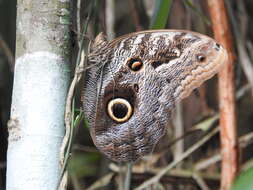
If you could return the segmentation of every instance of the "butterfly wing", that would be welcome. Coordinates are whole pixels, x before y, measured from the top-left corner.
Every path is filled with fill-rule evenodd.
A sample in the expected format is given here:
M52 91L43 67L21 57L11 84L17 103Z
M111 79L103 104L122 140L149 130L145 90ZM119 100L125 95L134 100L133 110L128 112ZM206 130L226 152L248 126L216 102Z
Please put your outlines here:
M191 91L216 73L227 58L225 50L212 39L208 37L194 32L173 30L157 30L155 31L146 31L127 35L118 38L110 42L104 42L99 46L93 50L89 56L89 64L93 65L86 71L84 87L84 95L83 99L84 111L89 124L92 138L96 146L111 159L117 161L134 161L143 156L151 152L158 141L164 134L172 111L176 102L187 96Z

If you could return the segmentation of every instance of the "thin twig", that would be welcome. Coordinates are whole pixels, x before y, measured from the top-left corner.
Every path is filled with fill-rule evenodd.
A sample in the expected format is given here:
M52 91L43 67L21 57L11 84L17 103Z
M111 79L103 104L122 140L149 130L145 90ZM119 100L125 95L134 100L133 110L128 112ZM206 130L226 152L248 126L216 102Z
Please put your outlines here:
M69 156L71 143L71 139L73 135L74 126L72 124L71 126L72 120L72 114L74 114L71 109L73 96L74 95L74 91L77 83L80 81L82 74L79 70L81 68L77 68L76 71L74 78L70 86L67 98L65 112L65 119L66 131L61 148L60 153L60 162L62 170L61 171L60 179L62 178L61 182L59 183L63 184L67 182L62 180L65 179L61 177L67 174L64 174ZM82 61L78 67L83 67L85 61ZM62 186L64 185L59 185Z
M241 173L244 172L249 169L253 167L253 159L251 159L247 161L242 165L240 173L241 171Z
M197 171L205 169L211 165L215 164L216 163L221 160L221 156L218 152L217 154L213 155L210 157L196 163L194 167Z
M177 142L182 140L188 136L195 133L196 132L202 131L203 132L208 131L219 118L219 114L216 114L211 117L206 119L207 120L202 121L197 124L193 126L181 136L177 137L170 142L169 141L169 145L167 145L163 148L161 149L165 149L161 154L161 156L169 150L169 147L173 146Z
M0 36L0 47L3 51L5 54L9 64L10 69L13 73L14 69L15 59L13 54L10 49L6 43L3 39L1 35Z
M185 138L193 133L200 131L207 131L213 124L213 123L219 119L219 114L214 114L214 116L203 121L190 128L190 130L186 131L183 135L177 138L176 138L169 143L169 145L166 145L164 149L166 150L162 152L159 157L160 157L165 153L168 151L168 147L170 147L174 145L177 142ZM221 158L220 154L216 154L218 155L215 155L202 162L201 162L195 166L197 170L203 169L209 166L210 165L215 163L221 160ZM242 87L236 92L236 99L237 101L241 99L245 94L247 91L251 90L251 86L248 84L247 84ZM244 138L244 136L243 136L239 138L240 148L242 145L241 146L242 141L242 138Z
M88 57L84 54L83 48L84 44L84 35L82 35L81 42L81 46L79 50L76 62L77 67L76 65L75 75L70 86L67 98L66 105L65 118L66 132L61 149L61 156L64 157L64 154L67 143L69 138L70 131L71 125L70 127L71 119L71 109L72 101L74 93L75 88L77 83L79 82L81 78L83 73L80 71L84 69L85 67L86 61L84 60ZM85 34L87 30L88 23L90 19L90 13L84 26L83 34ZM63 164L63 159L62 162ZM68 138L65 138L66 137Z
M78 177L76 173L72 172L73 173L70 173L71 184L72 184L74 190L81 190L84 188L82 187L81 186L81 185L78 180Z
M245 85L238 90L236 94L236 99L239 100L245 95L245 93L251 90L251 88L250 84L247 84Z
M169 177L175 177L188 178L192 178L192 176L195 171L193 171L191 167L190 169L172 169L168 171L165 175ZM137 165L134 165L132 169L132 175L139 174L144 174L148 173L156 175L162 170L165 168L157 167L149 167L149 168ZM219 181L220 179L220 174L215 172L211 173L197 171L200 176L206 180L215 180ZM112 162L109 166L110 169L114 172L119 173L120 167L113 163ZM193 169L195 170L195 168Z
M219 77L219 91L220 113L220 120L221 134L220 136L221 142L222 164L221 169L222 167L221 190L228 190L231 186L239 170L239 155L237 134L237 130L235 109L235 98L234 75L234 65L235 55L232 42L233 40L231 32L231 28L229 26L226 7L225 8L224 0L207 0L207 2L215 38L219 43L221 43L228 53L228 64L225 65L218 75Z
M63 176L67 176L66 172L65 171L67 162L69 157L69 153L71 144L71 139L73 135L73 125L71 128L72 118L73 120L72 115L73 114L71 109L73 104L72 100L74 95L76 85L77 85L81 78L84 73L80 71L82 70L86 67L87 61L87 57L85 54L83 49L84 45L84 34L86 34L88 25L90 18L91 12L93 8L94 4L95 1L94 1L89 12L87 19L82 32L80 44L80 48L77 56L75 73L74 77L71 83L67 97L66 103L65 114L65 122L66 130L65 134L60 151L60 164L62 169L61 172L60 176L59 185L60 189L65 187L67 183L67 177L63 178Z
M214 129L199 141L193 145L184 152L181 157L176 160L175 160L165 168L158 173L157 175L146 181L136 188L135 190L140 190L145 188L153 184L158 182L162 176L166 174L168 171L174 167L180 162L186 158L192 153L205 143L213 136L219 131L219 128L217 127Z
M144 188L147 189L152 189L157 190L157 189L161 190L170 189L172 189L168 187L176 187L174 186L181 187L193 187L189 189L202 189L197 187L198 186L199 186L195 180L193 178L191 174L191 176L186 178L181 176L175 177L171 175L166 175L162 177L159 182L155 184L148 188ZM144 173L142 174L133 174L133 180L132 180L134 184L138 184L144 181L148 178L151 178L153 175L149 173ZM213 188L211 189L218 189L219 185L219 179L214 180L210 179L212 180L207 180L205 181L207 185ZM162 189L158 188L157 187L158 184L163 184L165 188ZM174 189L176 188L171 188Z
M247 40L246 45L249 52L250 59L253 60L253 45L251 41L249 40Z
M244 148L249 145L253 143L253 132L249 133L247 133L247 134L239 138L240 147L243 148Z
M77 37L79 49L80 49L81 46L80 41L81 27L81 16L80 18L81 10L81 2L82 2L81 0L77 0L77 8L76 15L77 19L76 17L77 23L76 21L77 27Z
M115 0L107 0L106 3L106 32L109 40L113 39L115 36L114 28L115 20Z
M184 134L183 114L182 109L182 102L178 102L180 103L177 103L175 112L175 116L173 120L174 126L174 135L176 139L182 137ZM184 138L180 139L182 140L176 142L174 146L173 153L174 154L173 158L175 159L180 158L184 150ZM180 164L177 166L180 167Z
M209 188L201 176L196 172L194 172L193 175L193 177L197 183L201 188L201 190L209 190Z
M221 156L220 153L218 153L197 163L194 168L197 170L201 170L205 169L211 165L216 163L221 160ZM239 146L241 149L244 148L249 145L253 143L253 132L249 133L240 137L239 140Z
M71 121L71 128L69 136L69 139L67 145L64 159L61 176L62 176L65 169L67 165L68 160L70 156L70 152L72 145L74 133L74 128L79 125L83 118L83 116L82 112L75 118L74 119L75 113L74 115L75 103L74 99L75 101L74 97L72 102Z
M68 173L66 171L65 173L64 171L63 176L61 176L61 180L59 181L58 188L60 190L66 190L67 188Z
M194 132L203 131L207 131L213 124L213 123L219 119L219 114L214 114L214 116L203 121L190 128L191 129L187 131L181 136L176 138L170 142L169 141L169 145L166 145L165 148L161 148L166 150L161 154L161 156L168 151L168 147L170 147L174 145L177 142L190 135L196 133ZM245 85L239 89L238 90L236 93L236 99L237 101L241 99L245 94L247 92L250 90L251 90L251 88L250 84L247 84ZM214 163L221 160L220 159L221 157L219 156L219 160L217 160L218 158L212 158L215 160L210 161L210 162ZM241 137L240 139L239 138L241 144Z
M106 175L94 182L91 186L86 189L87 190L95 190L99 188L103 187L110 183L112 178L114 174L112 172L107 174Z
M127 163L127 168L125 180L124 185L124 190L130 190L131 185L131 181L132 169L133 164L131 163Z

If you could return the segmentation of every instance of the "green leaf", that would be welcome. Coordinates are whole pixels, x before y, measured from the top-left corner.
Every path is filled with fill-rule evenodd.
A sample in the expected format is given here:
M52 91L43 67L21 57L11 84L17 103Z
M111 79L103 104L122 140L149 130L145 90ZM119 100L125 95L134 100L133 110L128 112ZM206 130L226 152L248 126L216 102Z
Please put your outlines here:
M172 0L156 0L153 16L152 15L150 29L161 29L166 27L168 17L172 2Z
M73 173L79 178L87 176L93 176L96 174L98 167L97 168L97 163L100 157L101 156L97 153L73 153L69 161L68 166L68 171L71 173Z
M241 174L236 180L234 184L231 189L232 190L252 190L253 188L253 167L251 168L250 168L244 172L241 173Z
M83 112L78 112L80 113L76 116L73 126L74 124L74 128L77 128L75 127L79 126L80 122L84 119L84 115Z

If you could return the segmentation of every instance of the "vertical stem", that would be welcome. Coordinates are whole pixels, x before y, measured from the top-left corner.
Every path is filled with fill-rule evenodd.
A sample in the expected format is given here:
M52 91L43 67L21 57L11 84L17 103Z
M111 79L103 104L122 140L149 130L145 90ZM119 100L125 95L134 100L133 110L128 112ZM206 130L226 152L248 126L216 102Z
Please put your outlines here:
M229 62L221 71L219 74L219 90L220 112L220 126L221 134L220 132L221 144L222 163L222 167L221 190L228 190L233 182L236 176L239 169L238 162L239 157L238 154L238 144L236 123L235 108L235 103L234 80L234 68L235 54L233 49L232 40L232 36L228 21L227 13L225 7L224 0L208 0L208 7L210 14L211 19L214 33L216 40L220 43L227 49Z
M107 0L106 3L106 32L109 40L113 39L115 36L114 26L115 22L115 0Z
M183 108L182 102L180 102L176 104L175 116L173 120L174 126L174 131L175 138L178 138L183 136L184 134L183 114ZM178 160L176 159L180 158L184 151L184 140L181 140L175 143L175 148L173 152L174 156L174 160ZM180 168L181 166L181 164L178 164L177 167Z
M77 0L76 5L77 9L76 13L76 17L77 31L77 37L79 49L80 49L81 44L80 43L81 39L80 41L81 31L81 0Z
M132 166L134 164L130 163L127 163L127 169L124 185L124 190L130 190L131 184Z

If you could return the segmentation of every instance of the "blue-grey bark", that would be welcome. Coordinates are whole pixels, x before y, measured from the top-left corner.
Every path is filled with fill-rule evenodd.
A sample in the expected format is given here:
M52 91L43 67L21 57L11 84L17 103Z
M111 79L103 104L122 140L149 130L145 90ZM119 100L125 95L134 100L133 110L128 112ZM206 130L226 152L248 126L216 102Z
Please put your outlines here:
M61 144L64 133L64 116L65 104L70 76L70 37L69 33L70 13L70 4L69 0L54 0L50 1L46 0L35 1L29 0L18 0L17 19L16 63L15 66L13 91L11 113L11 117L8 124L9 136L9 144L7 156L7 190L37 189L49 190L56 189L60 173L59 154Z

